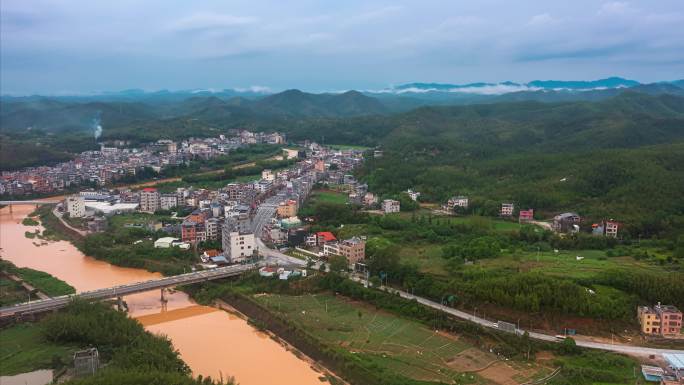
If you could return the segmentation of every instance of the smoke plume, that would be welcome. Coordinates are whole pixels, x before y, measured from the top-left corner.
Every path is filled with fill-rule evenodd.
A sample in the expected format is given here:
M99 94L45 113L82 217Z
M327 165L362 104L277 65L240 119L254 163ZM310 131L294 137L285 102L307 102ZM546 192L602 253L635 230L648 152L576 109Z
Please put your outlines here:
M91 126L93 133L94 137L96 140L101 136L102 132L101 120L98 114L93 120Z

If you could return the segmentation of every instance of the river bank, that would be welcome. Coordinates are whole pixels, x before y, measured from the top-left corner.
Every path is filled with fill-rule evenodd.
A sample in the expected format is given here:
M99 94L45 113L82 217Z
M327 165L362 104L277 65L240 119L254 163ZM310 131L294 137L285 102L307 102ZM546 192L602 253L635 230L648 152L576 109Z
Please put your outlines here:
M137 319L145 316L156 317L157 321L146 323L145 328L154 333L168 336L195 376L200 375L216 378L232 376L242 385L316 385L321 383L321 374L312 368L309 363L300 359L281 345L247 324L245 320L215 308L198 305L180 290L166 295L167 303L161 304L158 291L132 295L125 298L130 311L130 316ZM133 268L122 268L84 255L72 244L66 241L51 241L44 245L36 245L24 236L25 227L20 223L33 210L33 206L15 206L11 214L7 207L0 210L0 256L20 267L26 267L46 272L72 285L78 292L159 278L160 274ZM270 369L264 370L265 363Z

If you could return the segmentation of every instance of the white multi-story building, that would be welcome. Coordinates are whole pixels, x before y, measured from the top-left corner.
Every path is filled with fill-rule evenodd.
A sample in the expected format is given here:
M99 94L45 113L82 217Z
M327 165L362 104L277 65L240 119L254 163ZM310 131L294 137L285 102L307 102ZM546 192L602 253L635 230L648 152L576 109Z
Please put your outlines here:
M274 172L272 170L268 169L264 169L263 171L262 169L262 179L268 181L274 181L276 176Z
M169 210L178 206L178 199L177 195L173 194L162 194L160 197L160 208L163 210Z
M512 203L502 203L501 207L500 214L503 217L509 217L513 215L514 209L514 204Z
M225 257L232 263L240 262L252 257L255 247L255 239L253 233L243 233L234 231L227 234L229 236L223 238L222 241L223 249Z
M153 213L160 208L160 196L158 191L154 188L144 188L140 193L140 211L149 213Z
M385 199L382 203L382 210L386 213L393 213L400 212L400 202L396 200L389 199Z
M468 208L469 202L468 198L464 196L454 196L447 201L447 207L448 209L453 211L456 207L460 207L466 209Z
M210 218L205 221L205 231L207 240L217 240L220 238L222 225L222 220L218 218Z
M79 196L71 196L66 198L66 210L69 214L70 217L75 218L81 218L86 216L85 208L85 202L83 197Z
M418 197L422 194L419 192L411 190L413 189L409 189L408 188L407 193L409 196L413 201L417 201Z

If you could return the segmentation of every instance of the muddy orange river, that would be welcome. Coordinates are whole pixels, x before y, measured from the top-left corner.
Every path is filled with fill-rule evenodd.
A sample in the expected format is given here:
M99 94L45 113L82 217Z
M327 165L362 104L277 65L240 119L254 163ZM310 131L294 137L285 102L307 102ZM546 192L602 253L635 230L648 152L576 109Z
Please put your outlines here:
M197 305L185 294L178 291L166 294L167 304L162 308L159 290L125 297L131 316L137 319L151 332L168 336L194 374L224 379L232 376L242 385L306 385L321 384L320 373L313 369L309 363L297 357L280 344L248 325L246 321L227 312L211 307ZM33 206L14 206L10 214L8 206L0 210L0 256L20 267L27 267L46 272L72 285L78 292L158 278L159 274L151 273L140 269L120 268L84 255L69 242L63 241L46 243L38 239L27 239L24 234L39 227L24 226L21 222L34 208Z

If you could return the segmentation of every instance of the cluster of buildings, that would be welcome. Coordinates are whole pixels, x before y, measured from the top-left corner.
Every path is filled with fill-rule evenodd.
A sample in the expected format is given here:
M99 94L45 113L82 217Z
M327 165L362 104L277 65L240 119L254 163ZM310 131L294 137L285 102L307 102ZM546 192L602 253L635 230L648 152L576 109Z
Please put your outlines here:
M155 247L182 247L195 245L207 241L215 241L220 243L222 251L205 255L202 261L209 265L216 265L244 262L257 254L258 237L271 245L297 247L306 243L310 225L296 215L316 183L328 183L353 192L360 190L358 182L349 177L349 173L364 160L359 151L334 151L311 143L306 146L304 158L293 166L283 170L263 170L260 179L243 183L231 183L217 190L179 188L173 193L163 193L154 188L145 188L136 192L125 191L118 199L129 199L138 204L138 211L152 213L160 209L169 210L180 208L190 212L179 225L161 227L169 236L157 240ZM338 252L353 262L365 257L365 242L360 242L363 246L361 252L358 238L339 242L337 250L329 249L326 255ZM302 156L301 150L294 150L298 158Z
M76 156L74 160L51 166L32 167L17 171L3 171L0 175L0 195L17 196L36 194L48 194L61 192L69 188L88 185L102 187L126 178L134 177L145 169L151 169L158 173L167 167L185 164L194 159L207 159L226 154L235 149L246 145L259 143L280 144L286 142L282 133L256 133L240 129L227 138L224 134L214 138L192 138L178 142L162 139L138 148L107 147L102 143L99 151L86 151ZM116 145L125 146L127 142L117 141Z

